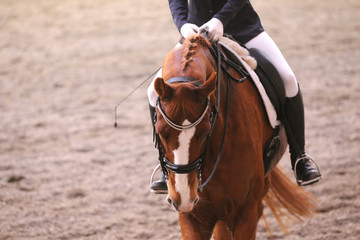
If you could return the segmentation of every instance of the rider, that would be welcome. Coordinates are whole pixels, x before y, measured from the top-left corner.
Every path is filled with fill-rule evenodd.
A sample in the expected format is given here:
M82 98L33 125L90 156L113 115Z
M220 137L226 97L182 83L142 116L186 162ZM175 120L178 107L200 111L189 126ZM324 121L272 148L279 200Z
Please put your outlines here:
M248 48L256 48L263 52L269 59L278 71L284 83L286 100L285 103L285 115L292 131L293 137L297 143L293 144L289 143L292 167L299 185L308 185L316 182L322 177L318 170L311 165L312 158L305 154L305 142L304 109L302 95L297 81L293 72L277 46L268 34L264 30L261 24L259 17L248 0L190 0L189 4L187 0L169 0L169 5L173 20L176 26L184 38L194 34L201 33L205 28L208 32L208 39L212 42L216 42L225 33L229 34L237 41L243 44ZM152 118L155 111L155 102L157 97L152 82L148 89L148 96ZM160 180L152 183L151 190L158 193L167 191L166 180L164 176ZM157 76L161 75L161 70Z

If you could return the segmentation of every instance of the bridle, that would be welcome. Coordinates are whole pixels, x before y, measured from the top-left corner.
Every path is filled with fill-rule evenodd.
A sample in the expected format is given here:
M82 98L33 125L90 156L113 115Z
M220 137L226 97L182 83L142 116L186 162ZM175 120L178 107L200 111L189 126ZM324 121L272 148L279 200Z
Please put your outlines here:
M238 83L242 82L249 76L246 71L243 70L241 66L236 66L234 69L243 77L239 79L234 78L229 72L226 64L227 64L234 68L234 64L230 60L226 59L224 55L220 50L219 43L209 48L210 52L217 60L217 101L216 106L210 107L210 101L208 97L206 106L199 118L192 123L184 125L177 124L167 116L161 107L160 98L157 101L157 108L162 116L169 126L179 131L189 129L197 126L203 119L211 107L212 111L211 109L209 120L211 127L207 137L204 150L200 157L192 163L186 164L175 164L170 162L165 156L160 143L160 138L158 134L156 134L156 145L159 151L159 157L160 165L165 176L168 177L168 170L177 174L188 174L198 169L199 186L197 190L201 192L213 176L220 161L224 145L227 127L230 93L230 80L227 81L227 89L224 129L220 147L214 167L204 183L201 183L202 179L202 173L204 166L208 143L211 136L217 119L219 114L220 100L221 72L222 68L230 77L230 79ZM198 80L190 77L175 77L167 80L167 83L190 83L199 86ZM155 123L157 118L155 115L154 119ZM225 60L225 64L221 63Z
M167 176L168 173L167 170L179 174L187 174L199 169L199 178L201 178L201 172L204 161L206 150L206 146L202 155L193 162L188 164L176 164L172 163L165 157L163 152L161 149L161 144L158 143L160 164L165 175ZM201 115L193 122L189 124L181 125L176 123L167 116L161 106L160 98L158 98L156 105L157 108L164 119L169 126L176 130L181 131L196 127L204 118L211 108L210 103L210 98L207 98L206 105ZM167 79L167 83L191 83L195 85L200 86L196 79L189 77L175 77L168 80ZM211 134L215 124L215 120L217 115L217 111L215 107L210 112L209 122L211 126L207 138L206 145L207 147L208 140ZM161 139L157 139L158 142ZM159 138L159 136L155 137Z
M164 119L167 123L169 125L176 130L180 131L189 129L197 126L202 120L208 111L208 110L210 107L209 102L210 104L210 100L208 97L207 100L206 107L201 115L197 120L192 123L184 125L181 125L177 124L170 119L161 108L160 99L158 98L156 106L159 111Z

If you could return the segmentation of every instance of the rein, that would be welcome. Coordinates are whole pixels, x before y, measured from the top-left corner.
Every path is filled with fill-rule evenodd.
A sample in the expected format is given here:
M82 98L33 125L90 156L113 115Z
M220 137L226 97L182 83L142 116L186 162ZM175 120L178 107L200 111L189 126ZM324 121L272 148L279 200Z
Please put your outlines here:
M230 94L229 93L230 89L229 86L230 81L227 81L227 90L225 114L225 118L224 129L222 137L222 139L219 151L215 164L209 176L203 184L201 184L201 173L204 167L203 164L202 167L199 172L200 180L200 186L199 186L197 191L202 192L206 185L207 185L214 175L221 159L222 154L226 135L228 118L228 110ZM218 66L217 77L217 95L216 118L218 117L220 104L220 98L221 74L221 56L219 46L217 46L217 62ZM213 126L208 137L209 138L210 138L213 128ZM206 152L209 139L206 144L205 151ZM219 43L216 44L219 45Z
M210 115L210 119L209 119L211 126L209 134L208 134L203 154L195 161L191 163L183 165L175 164L171 163L164 155L160 142L159 136L156 136L158 145L156 144L159 150L159 157L160 165L165 176L168 177L168 170L178 174L186 174L198 169L199 186L197 191L202 192L206 185L207 185L214 175L220 162L223 150L228 124L230 96L230 80L240 83L244 81L248 77L248 73L244 71L241 67L235 65L228 59L225 60L225 56L221 51L218 42L217 46L213 46L213 48L209 48L211 53L217 61L217 103ZM209 140L212 134L217 117L218 119L220 105L221 81L221 72L222 68L231 77L227 80L226 93L225 112L224 129L218 154L213 168L210 174L204 183L201 183L202 179L202 174L205 164L205 158ZM161 108L160 100L158 97L157 103L157 107L160 113L168 124L173 128L180 131L197 126L203 119L210 107L209 98L207 100L207 106L199 118L193 123L185 125L179 125L170 120ZM167 82L172 83L187 82L198 83L191 78L185 77L176 77L168 80ZM244 77L238 79L231 75L227 67L222 63L224 60L226 64L228 64L238 73Z

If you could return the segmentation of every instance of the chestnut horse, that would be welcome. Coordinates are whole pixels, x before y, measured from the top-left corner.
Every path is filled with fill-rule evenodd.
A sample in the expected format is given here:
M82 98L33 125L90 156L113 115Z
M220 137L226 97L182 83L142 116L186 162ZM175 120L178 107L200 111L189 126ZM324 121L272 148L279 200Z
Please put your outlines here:
M210 239L212 235L216 239L255 239L258 221L263 212L263 201L265 201L278 219L283 212L280 207L287 209L289 213L298 218L311 215L314 205L311 196L294 184L276 167L268 174L264 175L263 152L267 141L271 138L273 131L270 125L261 99L252 82L248 78L237 81L230 81L228 73L221 73L215 58L211 52L211 44L200 35L194 35L184 40L183 44L170 51L163 62L162 77L155 80L154 86L159 98L157 104L157 120L155 128L163 155L160 159L168 181L168 202L178 211L183 239ZM239 72L232 73L241 79ZM208 183L204 188L203 182Z

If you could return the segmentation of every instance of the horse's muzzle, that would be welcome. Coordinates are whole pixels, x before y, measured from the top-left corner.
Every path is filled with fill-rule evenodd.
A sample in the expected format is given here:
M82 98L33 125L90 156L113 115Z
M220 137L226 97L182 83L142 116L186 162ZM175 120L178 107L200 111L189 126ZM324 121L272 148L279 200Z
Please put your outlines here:
M182 202L180 202L180 204L175 201L173 201L168 195L167 200L167 201L176 211L183 212L190 212L199 201L199 197L198 196L193 200Z

